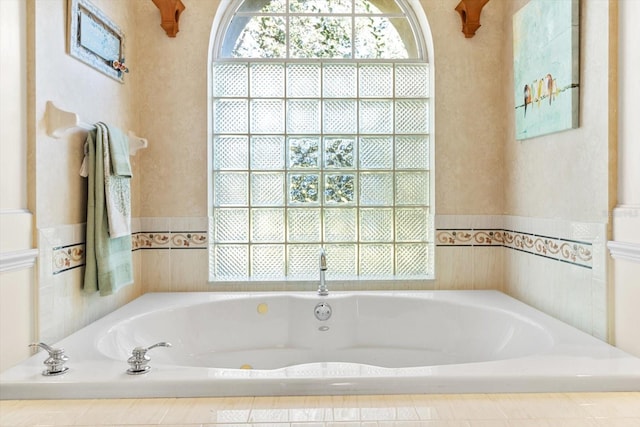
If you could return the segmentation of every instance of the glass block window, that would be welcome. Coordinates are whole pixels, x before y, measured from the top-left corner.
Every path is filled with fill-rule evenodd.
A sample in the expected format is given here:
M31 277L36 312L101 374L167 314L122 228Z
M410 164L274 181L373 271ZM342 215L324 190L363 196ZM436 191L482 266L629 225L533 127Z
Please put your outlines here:
M334 0L298 1L252 1L242 3L224 25L214 49L211 78L211 179L209 185L210 203L210 280L217 281L276 280L318 280L318 254L322 247L328 253L328 279L356 280L423 279L433 277L433 196L431 192L429 67L413 22L404 5L391 1Z

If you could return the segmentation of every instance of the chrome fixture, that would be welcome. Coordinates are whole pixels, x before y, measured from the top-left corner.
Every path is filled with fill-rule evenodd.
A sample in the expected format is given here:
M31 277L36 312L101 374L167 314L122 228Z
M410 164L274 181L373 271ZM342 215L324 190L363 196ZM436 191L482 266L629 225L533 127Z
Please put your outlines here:
M327 269L327 264L325 248L321 248L320 253L319 265L320 267L320 280L318 290L318 295L323 296L327 296L329 292L325 280L325 273Z
M156 347L171 347L172 345L167 342L160 342L146 348L142 347L137 347L133 349L132 355L128 360L130 367L126 372L131 375L138 375L147 373L151 368L148 363L151 359L146 354L148 351Z
M314 313L316 318L321 321L325 321L329 319L331 317L332 313L332 309L330 305L324 302L321 302L316 305L314 309Z
M69 368L63 365L70 359L64 353L64 348L53 348L48 345L44 343L40 342L41 343L33 343L28 346L33 347L40 347L48 352L49 356L44 362L47 368L46 370L42 371L42 375L47 376L53 376L60 375L66 372Z

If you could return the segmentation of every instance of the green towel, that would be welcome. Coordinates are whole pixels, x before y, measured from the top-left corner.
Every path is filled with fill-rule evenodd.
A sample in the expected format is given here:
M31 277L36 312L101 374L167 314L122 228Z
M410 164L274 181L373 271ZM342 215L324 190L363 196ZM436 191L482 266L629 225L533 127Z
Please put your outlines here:
M105 152L105 142L102 138L108 138L106 127L99 124L96 129L89 132L86 142L89 156L88 165L89 170L88 179L86 240L86 262L83 288L85 292L92 293L99 291L102 296L113 294L121 287L133 283L132 251L131 236L127 235L122 237L110 238L105 195L105 172L105 156L110 157Z
M128 138L119 128L100 123L102 125L107 127L109 143L109 150L111 166L111 174L124 177L131 177L132 174L130 162L129 145Z
M104 183L109 235L112 239L131 235L131 169L129 158L129 139L117 128L101 122L96 125L102 136L102 143L104 159Z

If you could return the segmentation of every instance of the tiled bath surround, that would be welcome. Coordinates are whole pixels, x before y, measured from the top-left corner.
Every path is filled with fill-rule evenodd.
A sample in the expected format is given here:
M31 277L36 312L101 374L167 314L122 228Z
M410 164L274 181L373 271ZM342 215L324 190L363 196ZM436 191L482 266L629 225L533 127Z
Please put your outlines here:
M55 342L108 313L145 292L192 290L211 290L206 281L207 218L133 218L132 223L132 239L135 280L134 285L125 287L119 292L110 296L86 295L75 291L73 287L82 286L85 260L85 223L39 230L39 246L41 253L38 264L39 272L39 317L40 341ZM203 265L205 273L197 275L198 265ZM194 289L194 280L198 280L200 286ZM144 255L145 250L152 250Z
M495 266L503 270L500 276L502 287L493 286L515 297L584 331L604 340L608 337L606 273L607 258L606 247L606 223L571 222L562 220L511 216L466 216L448 215L436 217L436 256L442 257L448 250L455 250L458 256L466 260L471 260L471 266L465 266L451 256L451 262L457 263L457 268L468 268L467 276L473 276L482 272L482 264L475 263L476 251L501 248L502 264ZM437 271L438 279L444 279L441 274ZM464 272L457 271L459 275L465 276ZM443 267L437 259L436 264Z
M381 289L499 289L601 339L607 339L607 316L605 224L571 222L560 220L496 215L438 215L436 219L436 281L403 281L375 285ZM82 282L84 259L84 224L40 230L40 332L43 340L56 341L110 311L118 302L146 292L234 290L312 290L314 284L268 282L208 284L208 218L198 218L136 218L133 222L133 243L136 283L112 297L82 296L80 301L72 301L74 293L67 288L72 284ZM335 280L332 289L364 290L372 287L368 282L344 283Z

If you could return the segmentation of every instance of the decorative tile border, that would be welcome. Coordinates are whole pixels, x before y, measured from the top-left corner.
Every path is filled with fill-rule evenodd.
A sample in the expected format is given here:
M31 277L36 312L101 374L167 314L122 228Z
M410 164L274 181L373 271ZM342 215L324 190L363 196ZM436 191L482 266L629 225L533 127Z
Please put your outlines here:
M208 243L207 232L203 231L193 232L186 231L178 232L168 232L144 232L136 233L132 237L133 250L144 249L207 249Z
M139 232L132 235L132 243L133 251L141 249L171 249L170 240L171 232Z
M208 233L205 231L201 232L171 232L171 249L208 249Z
M593 254L592 243L565 239L503 229L441 229L436 231L436 246L492 246L503 247L559 261L564 262L591 269L593 265Z
M192 249L206 249L208 246L208 233L204 231L188 232L172 232L164 231L162 232L140 232L131 234L132 244L132 251L152 249L171 249L175 250ZM85 265L85 243L74 244L53 248L53 275L58 274Z
M504 234L502 229L440 229L436 231L436 246L504 246Z
M53 275L76 268L80 267L85 265L85 243L76 244L53 248Z
M560 261L569 263L583 267L592 268L593 254L592 243L565 239L519 232L504 229L505 247Z
M461 247L503 247L591 269L593 265L593 254L592 243L502 229L437 229L436 234L436 245L440 247L454 246ZM132 250L163 249L183 250L188 249L202 250L208 248L208 233L204 231L180 231L176 232L162 231L154 232L140 232L132 234ZM53 275L85 265L85 243L78 243L53 248Z

